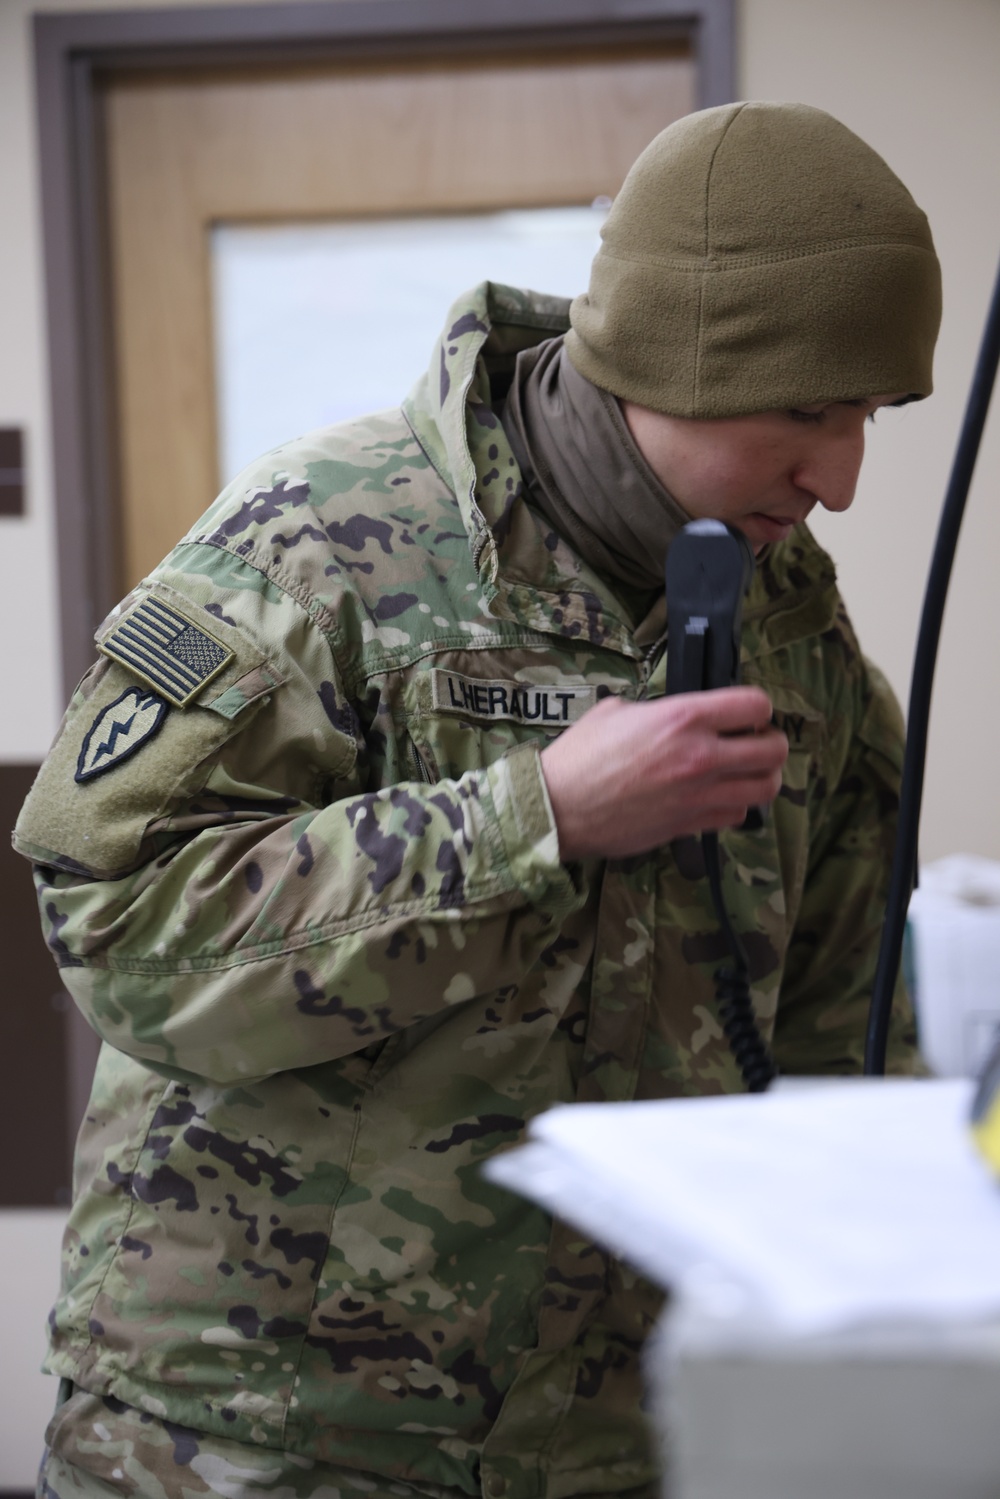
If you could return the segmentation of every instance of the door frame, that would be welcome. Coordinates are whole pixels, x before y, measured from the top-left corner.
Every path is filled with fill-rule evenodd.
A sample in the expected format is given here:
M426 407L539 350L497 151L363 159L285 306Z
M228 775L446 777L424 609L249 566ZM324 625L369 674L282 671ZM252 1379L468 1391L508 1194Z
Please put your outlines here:
M696 69L698 108L727 103L734 95L734 0L496 0L487 8L478 0L294 0L282 3L35 15L34 27L49 360L63 678L66 697L91 661L93 632L117 599L115 418L110 329L110 301L98 91L108 70L181 69L386 57L440 56L504 46L536 51L682 40L690 46Z

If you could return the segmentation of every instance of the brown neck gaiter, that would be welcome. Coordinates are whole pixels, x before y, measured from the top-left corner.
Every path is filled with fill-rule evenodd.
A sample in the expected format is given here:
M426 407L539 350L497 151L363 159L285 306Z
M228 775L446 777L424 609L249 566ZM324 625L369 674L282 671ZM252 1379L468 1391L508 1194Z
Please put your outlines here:
M515 376L502 413L502 423L523 474L530 501L594 571L632 590L663 589L666 548L689 518L656 478L633 441L615 398L579 374L564 352L562 339L557 337L518 355Z

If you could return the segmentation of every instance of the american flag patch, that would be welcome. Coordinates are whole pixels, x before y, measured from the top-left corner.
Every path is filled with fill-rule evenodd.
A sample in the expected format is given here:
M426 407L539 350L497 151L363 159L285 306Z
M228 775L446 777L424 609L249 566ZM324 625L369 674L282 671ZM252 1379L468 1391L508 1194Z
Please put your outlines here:
M177 707L185 707L234 657L234 653L176 609L153 597L146 597L113 628L98 647L102 653L121 664Z

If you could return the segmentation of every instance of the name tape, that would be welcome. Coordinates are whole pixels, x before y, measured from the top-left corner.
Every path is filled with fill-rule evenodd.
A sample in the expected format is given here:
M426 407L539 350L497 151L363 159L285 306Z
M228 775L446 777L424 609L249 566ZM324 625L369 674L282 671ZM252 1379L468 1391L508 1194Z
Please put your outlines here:
M430 671L433 708L486 719L509 719L551 726L565 726L578 720L597 700L596 687L580 685L537 685L512 681L473 679L435 667Z

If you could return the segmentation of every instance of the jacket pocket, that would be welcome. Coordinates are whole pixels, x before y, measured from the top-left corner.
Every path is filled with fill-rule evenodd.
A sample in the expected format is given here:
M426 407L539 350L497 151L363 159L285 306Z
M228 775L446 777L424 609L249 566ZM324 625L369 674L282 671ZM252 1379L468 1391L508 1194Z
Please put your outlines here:
M278 1426L292 1397L295 1371L326 1260L333 1209L346 1184L354 1138L358 1087L329 1067L280 1074L259 1084L223 1090L173 1083L164 1091L130 1176L113 1184L131 1200L128 1219L90 1316L104 1365L118 1371L120 1396L136 1403L136 1389L175 1386L216 1412Z

